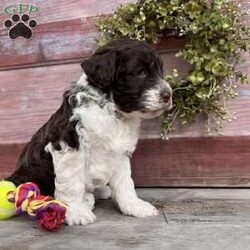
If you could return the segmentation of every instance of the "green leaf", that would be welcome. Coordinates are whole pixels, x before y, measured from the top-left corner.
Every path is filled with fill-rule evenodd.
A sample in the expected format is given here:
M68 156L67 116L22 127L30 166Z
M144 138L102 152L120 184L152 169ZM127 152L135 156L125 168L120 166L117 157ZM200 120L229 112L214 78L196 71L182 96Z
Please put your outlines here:
M140 13L139 13L142 21L145 21L146 19L146 17L144 13L140 11Z
M127 23L123 23L122 26L119 27L120 30L123 35L126 36L128 33L129 35L130 30L130 27Z
M170 0L170 4L173 5L179 5L180 4L180 0Z
M142 22L142 20L140 16L136 16L133 18L133 22L137 24L143 23Z
M223 62L217 61L219 62L214 63L211 68L212 73L215 75L223 75L221 74L225 73L225 64L224 66Z
M194 84L195 84L195 85L200 83L204 81L205 79L205 78L202 72L201 71L199 72L192 72L188 77L189 80Z
M200 99L204 100L209 98L210 96L210 88L207 88L204 87L200 88L197 92L196 90L195 96L199 98Z
M167 9L160 7L159 7L157 11L157 12L163 16L163 17L167 15L168 13Z
M216 123L220 124L220 120L224 120L226 115L226 109L222 100L226 100L236 95L230 77L234 76L242 83L247 83L248 79L245 73L239 70L239 65L241 62L242 52L250 50L250 28L240 21L244 18L243 13L237 5L236 1L224 0L187 0L183 1L177 0L164 1L150 0L138 0L138 2L125 4L115 10L114 15L109 17L103 17L97 20L96 25L100 32L100 38L97 45L101 45L118 38L131 38L141 40L146 40L151 43L158 43L163 35L169 31L179 36L185 36L185 45L176 53L175 57L180 57L187 63L191 64L192 70L186 77L181 77L176 70L170 75L164 77L174 89L173 109L163 122L163 130L168 132L173 131L174 119L179 118L182 124L187 124L193 120L194 116L198 113L203 113L214 118Z

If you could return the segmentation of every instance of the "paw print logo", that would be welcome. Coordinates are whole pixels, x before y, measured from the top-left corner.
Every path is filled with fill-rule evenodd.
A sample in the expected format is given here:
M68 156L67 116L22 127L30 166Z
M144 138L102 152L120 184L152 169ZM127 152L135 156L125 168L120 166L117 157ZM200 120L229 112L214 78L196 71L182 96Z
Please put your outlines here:
M37 23L34 19L30 20L30 18L28 14L24 14L21 16L18 14L14 14L11 18L11 20L9 19L4 22L4 26L9 29L9 36L11 39L15 39L18 37L22 37L26 39L28 39L32 37L32 29L34 29L37 25Z

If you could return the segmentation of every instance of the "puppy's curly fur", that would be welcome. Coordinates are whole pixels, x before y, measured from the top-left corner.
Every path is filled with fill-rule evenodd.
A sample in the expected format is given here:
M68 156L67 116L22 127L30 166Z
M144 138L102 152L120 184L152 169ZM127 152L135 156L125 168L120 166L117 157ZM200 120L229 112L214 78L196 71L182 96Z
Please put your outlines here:
M62 105L35 134L23 150L17 165L17 169L8 179L18 185L28 181L32 181L38 184L43 194L55 195L55 198L67 203L68 207L67 214L68 225L92 223L96 218L92 211L94 204L93 192L98 191L99 196L107 198L111 195L122 212L129 215L140 217L156 215L157 211L152 205L138 198L135 191L133 182L131 178L130 157L136 147L141 119L157 117L172 106L172 92L170 86L163 79L163 71L162 62L157 53L146 43L133 40L116 40L99 49L87 60L81 64L84 72L80 79L64 93Z

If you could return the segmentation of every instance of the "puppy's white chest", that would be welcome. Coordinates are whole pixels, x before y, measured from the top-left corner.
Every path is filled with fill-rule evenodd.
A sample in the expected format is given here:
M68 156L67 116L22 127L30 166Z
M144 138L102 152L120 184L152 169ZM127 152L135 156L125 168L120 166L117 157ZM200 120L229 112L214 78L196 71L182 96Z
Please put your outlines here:
M140 119L131 119L119 118L108 104L103 107L93 103L93 104L87 107L81 107L74 110L74 116L78 118L80 122L77 130L86 155L85 171L88 181L88 185L92 187L92 188L106 185L109 181L115 168L119 168L121 164L120 163L125 154L131 153L134 151L138 138L138 132L140 124Z
M81 139L87 146L91 148L91 151L99 150L103 150L110 154L112 153L116 154L123 154L127 151L133 152L138 139L138 134L140 123L140 119L135 118L131 119L119 118L116 114L113 106L109 103L102 107L94 103L86 107L80 107L74 110L74 115L80 122L78 129L78 133Z

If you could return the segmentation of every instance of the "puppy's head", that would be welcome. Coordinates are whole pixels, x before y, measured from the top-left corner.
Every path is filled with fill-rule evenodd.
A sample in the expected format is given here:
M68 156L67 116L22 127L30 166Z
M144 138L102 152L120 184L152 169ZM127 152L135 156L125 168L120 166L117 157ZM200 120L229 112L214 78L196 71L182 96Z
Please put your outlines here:
M81 64L87 76L89 84L106 92L125 116L130 117L153 118L159 116L165 111L171 109L172 105L172 92L171 88L167 82L163 80L163 64L158 54L149 45L144 42L124 39L125 40L117 40L109 43L105 46L100 48L94 53L90 59L86 60Z

